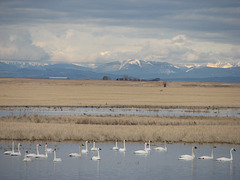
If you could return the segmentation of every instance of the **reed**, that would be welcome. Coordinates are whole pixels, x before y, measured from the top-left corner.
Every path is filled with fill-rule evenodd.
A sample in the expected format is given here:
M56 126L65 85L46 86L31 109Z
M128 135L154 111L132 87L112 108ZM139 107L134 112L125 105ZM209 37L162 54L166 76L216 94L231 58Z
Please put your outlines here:
M0 117L0 121L10 122L22 122L45 123L56 123L61 124L65 123L72 124L84 124L107 125L159 125L166 126L170 125L174 126L185 125L185 126L192 125L207 125L211 126L220 125L236 126L240 125L240 118L234 117L210 117L198 116L194 117L190 116L184 116L160 117L152 116L154 117L146 116L89 116L85 115L81 116L73 115L49 116L33 115L28 116L24 115L25 116L4 116Z
M219 118L223 123L219 125L215 122L220 120L212 118L201 119L197 118L191 121L196 121L196 124L188 123L192 120L188 119L187 123L184 119L173 118L141 117L134 117L128 116L118 117L117 123L115 122L114 117L87 117L69 116L63 117L55 116L57 117L43 116L44 117L37 116L25 117L0 117L0 140L10 140L14 139L31 141L36 140L69 141L68 140L80 141L85 140L110 141L117 139L121 140L125 139L131 141L145 141L149 140L158 141L180 142L189 143L225 143L240 144L240 131L239 118ZM151 124L151 120L162 122L165 122L162 124ZM78 122L82 117L87 123L80 123ZM108 119L108 122L100 122L104 119ZM125 120L127 123L122 124L121 120ZM170 124L166 124L167 120L171 122ZM113 119L115 123L110 123ZM132 124L136 121L137 119L138 123ZM212 126L208 124L212 122Z

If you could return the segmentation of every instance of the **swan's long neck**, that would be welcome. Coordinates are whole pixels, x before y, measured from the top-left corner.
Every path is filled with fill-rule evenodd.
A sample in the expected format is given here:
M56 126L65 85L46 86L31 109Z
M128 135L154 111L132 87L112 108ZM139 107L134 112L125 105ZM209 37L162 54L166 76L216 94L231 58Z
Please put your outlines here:
M45 152L45 156L48 157L47 149Z
M93 148L95 148L95 141L93 141Z
M56 150L54 150L54 161L56 158Z
M233 150L232 148L230 151L230 159L233 160L232 152Z
M47 144L45 144L45 151L47 151Z
M214 146L212 149L211 156L213 158Z
M38 146L40 145L37 144L36 149L37 151L37 155L39 155L39 151Z
M145 149L144 149L146 152L147 148L147 143L145 143Z
M149 150L150 148L150 143L151 141L149 139Z
M194 151L194 147L192 147L192 157L195 157Z
M123 143L124 143L124 149L126 149L125 143L125 139Z
M99 151L101 150L98 150L98 157L100 160L100 152Z
M118 147L118 144L116 140L116 147Z

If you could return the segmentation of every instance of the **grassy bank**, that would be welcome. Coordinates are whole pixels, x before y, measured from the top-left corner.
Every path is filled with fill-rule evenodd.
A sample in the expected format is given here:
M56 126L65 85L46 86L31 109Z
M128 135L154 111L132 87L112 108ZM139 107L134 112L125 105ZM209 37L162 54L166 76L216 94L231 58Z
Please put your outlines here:
M3 140L50 140L54 141L79 140L113 141L117 139L121 140L125 139L131 141L144 141L148 140L157 141L161 141L195 143L223 143L240 144L240 118L199 117L147 117L125 116L112 117L106 116L107 117L84 116L21 116L19 117L0 117L0 139Z

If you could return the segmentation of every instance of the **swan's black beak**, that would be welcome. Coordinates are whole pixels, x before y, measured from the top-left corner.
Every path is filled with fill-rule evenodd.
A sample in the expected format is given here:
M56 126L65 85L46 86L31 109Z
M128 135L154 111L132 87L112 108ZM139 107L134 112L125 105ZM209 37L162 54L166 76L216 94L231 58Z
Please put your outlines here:
M216 148L216 146L213 146L213 148Z
M101 148L98 149L101 150Z
M196 145L194 148L195 149L197 149Z
M233 151L236 151L236 149L233 149Z
M81 145L84 146L84 144Z
M41 144L38 145L41 146Z

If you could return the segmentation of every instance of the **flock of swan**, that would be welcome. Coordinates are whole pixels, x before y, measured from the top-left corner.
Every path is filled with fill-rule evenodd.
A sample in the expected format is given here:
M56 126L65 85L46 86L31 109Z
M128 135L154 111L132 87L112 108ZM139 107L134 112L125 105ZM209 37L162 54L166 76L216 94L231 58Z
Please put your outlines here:
M41 146L41 144L37 144L36 147L36 154L34 153L28 153L28 150L25 151L25 155L23 161L31 161L33 157L34 158L48 158L48 153L49 153L53 152L54 154L53 162L58 162L62 161L62 159L56 157L56 149L48 148L46 142L45 147L45 153L40 155L39 150L39 146ZM89 152L88 147L88 141L86 141L85 144L79 144L79 152L75 153L71 153L70 152L69 157L81 157L81 154L86 154ZM144 149L140 150L137 150L132 153L136 154L141 154L145 155L149 153L151 150L151 144L150 146L151 141L147 142L149 143L144 143ZM14 150L14 142L12 142L12 150L10 151L5 151L4 153L5 155L16 156L21 156L20 148L21 144L19 142L18 145L18 150L16 153ZM186 155L181 155L177 158L180 160L193 160L195 157L194 150L198 148L195 146L192 147L192 154L190 155L184 154ZM93 156L90 160L101 160L100 153L101 148L97 148L96 145L95 141L93 141L93 145L91 149L91 151L97 151L97 156ZM118 141L116 141L116 143L112 150L122 152L126 152L126 140L123 140L123 148L119 148L118 145ZM224 157L216 158L217 161L232 161L233 159L232 151L237 151L233 148L231 148L230 151L230 158ZM211 156L202 156L197 159L213 159L213 152L215 147L216 149L216 146L212 146ZM153 148L154 150L167 152L167 147L165 141L164 147L157 147ZM81 149L81 146L85 146L85 149Z

